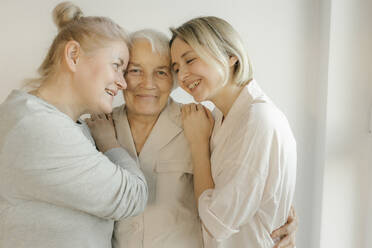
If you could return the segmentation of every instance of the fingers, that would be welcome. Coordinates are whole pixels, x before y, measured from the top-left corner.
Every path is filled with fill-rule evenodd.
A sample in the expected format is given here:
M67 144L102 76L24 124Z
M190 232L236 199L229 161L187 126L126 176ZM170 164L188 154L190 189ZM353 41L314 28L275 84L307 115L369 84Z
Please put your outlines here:
M296 217L292 217L291 219L288 219L287 228L286 226L287 232L287 234L294 234L296 231L298 227L298 225Z
M271 236L273 239L278 238L282 239L273 247L276 248L284 248L282 247L289 248L294 248L295 246L296 231L298 227L298 219L295 210L292 205L288 218L287 223L278 229L273 232Z
M89 119L92 121L95 121L97 118L96 114L91 114Z
M291 224L287 221L286 223L277 229L272 232L271 236L273 239L278 238L282 238L284 236L288 235L290 233L288 229L289 229L290 225Z
M287 231L287 235L295 235L295 233L298 227L298 219L295 210L293 206L291 206L291 207L287 222L287 228L286 226Z
M183 105L181 109L182 119L183 121L185 119L187 114L188 114L189 110L189 106L187 105Z
M296 226L297 229L298 223L299 221L297 216L296 213L296 212L293 206L291 206L291 207L288 219L289 222L294 222Z
M288 224L286 224L284 225L272 232L271 237L272 239L279 238L280 238L287 234L287 228Z
M197 111L197 107L196 104L192 103L188 104L186 104L182 106L181 113L184 115L182 116L188 115L193 112Z
M207 108L208 107L203 106L205 112L209 120L214 123L214 118L211 111Z
M201 104L195 104L196 109L197 111L204 110L203 105Z
M295 246L295 237L293 235L289 235L285 237L278 242L273 248L294 248Z
M102 113L100 113L99 115L98 113L98 118L101 120L108 120L106 114Z
M285 224L278 229L274 231L271 235L272 238L278 238L282 237L286 235L294 235L298 227L298 219L296 215L295 211L293 207L291 207L290 211L286 224Z
M91 121L102 120L111 120L112 118L112 114L109 114L102 113L98 114L91 114L91 117L89 118Z
M89 128L91 128L92 122L91 118L86 118L85 121Z
M104 121L108 120L109 121L114 125L113 119L112 118L112 114L107 114L101 113L99 114L91 114L90 118L86 118L85 120L88 126L89 127L90 127L94 124L97 123L97 124L101 122L99 121Z
M93 121L104 119L106 119L106 115L103 113L99 113L101 114L94 113L96 114L91 114L90 120L91 119Z
M193 103L191 103L190 106L190 112L196 112L197 110L197 105Z

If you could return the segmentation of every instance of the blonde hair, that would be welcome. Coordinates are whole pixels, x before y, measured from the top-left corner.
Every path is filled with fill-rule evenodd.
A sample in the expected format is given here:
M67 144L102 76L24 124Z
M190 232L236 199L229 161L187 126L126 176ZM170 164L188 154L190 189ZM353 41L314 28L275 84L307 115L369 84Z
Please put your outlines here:
M237 61L234 66L233 76L232 79L236 84L241 85L248 83L253 77L252 67L244 44L240 36L230 24L224 20L217 17L209 16L195 18L185 23L177 28L171 28L172 36L170 43L170 47L176 37L180 38L193 48L196 53L206 62L215 67L224 79L224 83L227 83L229 79L230 57L236 57Z
M93 51L98 48L104 47L107 42L116 41L122 41L129 45L129 38L124 30L110 19L105 17L84 17L83 13L79 7L70 2L62 2L55 7L52 13L54 22L58 28L58 34L54 39L44 60L38 69L40 77L35 79L27 80L26 83L30 86L36 87L49 78L57 71L62 57L64 48L66 43L72 40L77 41L80 45L83 51L88 53Z

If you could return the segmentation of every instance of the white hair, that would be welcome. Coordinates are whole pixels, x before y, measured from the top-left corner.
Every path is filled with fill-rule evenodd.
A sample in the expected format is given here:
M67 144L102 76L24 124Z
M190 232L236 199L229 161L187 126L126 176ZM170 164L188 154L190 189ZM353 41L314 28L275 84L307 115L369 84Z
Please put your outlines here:
M130 36L130 41L132 45L136 40L142 39L146 39L151 45L152 49L153 52L157 52L162 55L170 56L170 52L169 45L170 38L168 36L161 32L151 29L144 29L131 33Z

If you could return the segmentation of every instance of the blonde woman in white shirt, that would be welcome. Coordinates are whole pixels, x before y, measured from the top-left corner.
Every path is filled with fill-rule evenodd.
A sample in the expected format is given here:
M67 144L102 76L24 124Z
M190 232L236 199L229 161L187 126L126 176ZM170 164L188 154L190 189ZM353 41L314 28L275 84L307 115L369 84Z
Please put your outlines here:
M216 105L215 122L212 114L201 105L191 104L182 108L184 132L189 144L192 156L194 176L194 191L203 228L204 247L240 247L259 248L274 247L275 243L270 234L286 222L294 196L296 173L296 144L286 117L282 113L262 91L252 76L252 69L242 40L229 23L217 17L201 17L190 20L176 29L172 29L171 49L172 67L177 75L179 85L199 102L209 100Z
M168 96L175 87L170 67L169 37L154 30L146 29L131 33L130 59L125 77L128 87L123 92L126 103L114 109L112 116L120 145L125 149L138 161L138 165L144 173L149 186L149 200L144 212L137 216L121 220L116 222L113 240L113 248L175 248L188 247L199 248L203 247L202 233L193 190L193 171L190 150L182 128L181 105ZM294 242L296 221L289 219L290 224L284 226L277 231L282 237L281 244L289 248L294 247L287 242ZM107 133L110 125L96 125L95 133ZM96 143L101 141L96 138Z
M98 151L81 130L77 120L83 113L110 113L112 109L112 101L115 94L126 86L123 76L129 57L126 35L122 28L106 17L84 17L79 7L67 2L58 5L52 13L59 30L46 57L39 70L40 76L36 89L30 92L14 90L0 106L0 248L24 248L22 247L55 248L87 247L94 248L111 248L111 239L115 220L136 215L143 211L147 200L147 187L145 179L135 162L119 144L113 129L103 134L93 134L102 138L105 142L96 144L104 154ZM96 116L95 120L87 123L92 126L102 122L100 116Z

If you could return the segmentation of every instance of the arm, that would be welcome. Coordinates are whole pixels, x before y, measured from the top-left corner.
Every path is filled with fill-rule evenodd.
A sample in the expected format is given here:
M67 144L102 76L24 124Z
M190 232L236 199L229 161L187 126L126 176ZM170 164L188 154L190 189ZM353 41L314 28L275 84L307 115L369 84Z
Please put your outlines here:
M21 183L17 185L17 194L27 199L40 201L59 206L79 210L103 218L116 220L121 218L138 214L143 210L147 200L147 187L144 177L134 162L124 150L120 148L111 149L107 151L111 161L94 147L83 134L80 129L64 118L47 115L43 115L38 118L25 118L14 131L12 135L14 140L21 139L22 146L19 146L20 142L10 142L7 147L9 153L14 154L13 158L16 172L16 177ZM14 153L15 149L19 153Z
M185 136L188 141L190 147L193 164L194 178L194 191L197 204L200 196L205 190L214 188L214 184L211 173L210 154L209 142L214 123L214 120L210 112L201 105L189 104L182 107L182 118Z

